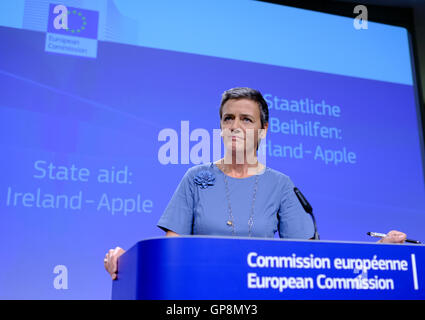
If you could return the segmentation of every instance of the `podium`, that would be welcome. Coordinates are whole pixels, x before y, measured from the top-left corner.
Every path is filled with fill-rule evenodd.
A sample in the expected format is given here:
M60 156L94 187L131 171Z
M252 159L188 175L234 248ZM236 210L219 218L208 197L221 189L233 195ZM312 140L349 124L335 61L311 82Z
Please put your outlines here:
M182 236L178 237L163 237L144 240L137 243L118 259L118 279L112 282L112 299L125 300L133 299L154 300L326 300L348 300L425 299L425 246L408 244L378 244L374 243L273 239L216 237L202 236Z

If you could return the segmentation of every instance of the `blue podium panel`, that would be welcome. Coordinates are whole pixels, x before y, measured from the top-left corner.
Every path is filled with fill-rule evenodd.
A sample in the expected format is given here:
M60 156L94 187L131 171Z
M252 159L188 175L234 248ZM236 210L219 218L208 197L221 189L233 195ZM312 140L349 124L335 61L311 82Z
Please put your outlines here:
M112 299L181 300L226 300L301 299L305 300L318 299L425 299L425 245L311 241L274 239L210 237L186 236L188 237L169 237L150 239L139 242L118 259L118 279L113 281Z

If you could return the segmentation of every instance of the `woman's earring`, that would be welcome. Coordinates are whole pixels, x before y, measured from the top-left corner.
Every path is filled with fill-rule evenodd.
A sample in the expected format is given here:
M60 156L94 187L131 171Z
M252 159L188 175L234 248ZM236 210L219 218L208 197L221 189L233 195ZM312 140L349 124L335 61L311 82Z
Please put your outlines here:
M265 137L265 130L264 129L260 129L259 135L259 139L264 139Z

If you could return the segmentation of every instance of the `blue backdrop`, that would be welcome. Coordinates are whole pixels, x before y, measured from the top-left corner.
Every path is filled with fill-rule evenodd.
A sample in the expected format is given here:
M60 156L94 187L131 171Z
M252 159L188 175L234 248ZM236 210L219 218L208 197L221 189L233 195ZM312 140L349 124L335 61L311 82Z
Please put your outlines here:
M103 257L108 249L117 246L127 249L139 240L164 234L155 226L185 171L200 161L214 161L214 130L219 128L218 110L222 91L237 86L254 87L262 92L270 106L269 132L264 147L267 165L290 176L313 206L322 239L368 241L366 231L386 232L397 228L412 238L423 240L425 197L422 157L423 150L408 32L402 28L369 22L368 29L355 30L352 19L254 1L159 1L149 4L138 1L62 1L68 11L68 30L54 29L56 1L20 0L0 3L0 144L1 148L0 211L0 242L4 255L0 277L0 298L47 299L110 299L111 282L103 267ZM66 271L67 281L59 290L55 284L57 265ZM174 133L179 146L171 151L165 148ZM311 112L313 104L318 112Z

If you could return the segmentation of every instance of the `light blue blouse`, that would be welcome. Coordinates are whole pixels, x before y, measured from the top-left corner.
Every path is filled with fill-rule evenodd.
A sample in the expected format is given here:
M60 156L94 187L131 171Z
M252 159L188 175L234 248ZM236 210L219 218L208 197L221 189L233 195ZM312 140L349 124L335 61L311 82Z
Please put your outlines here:
M232 210L234 233L232 226L227 223L230 219L228 203L226 194L225 175L213 162L197 165L187 170L160 219L157 225L164 230L170 230L182 235L250 236L249 220L251 215L256 175L245 178L234 178L226 175L228 186L228 196ZM280 238L305 239L313 238L314 228L311 216L305 212L293 190L294 184L288 176L267 166L258 176L257 189L251 227L251 236L273 238L278 230Z

